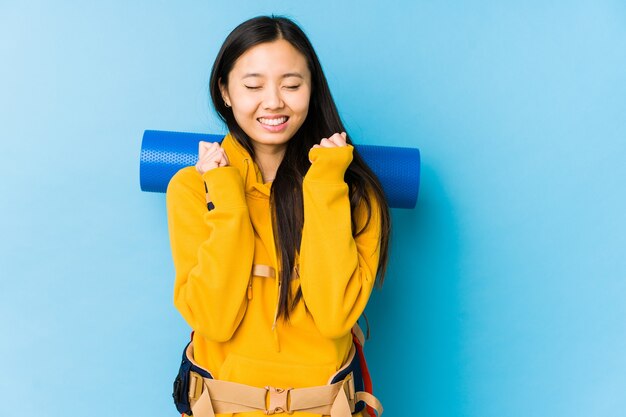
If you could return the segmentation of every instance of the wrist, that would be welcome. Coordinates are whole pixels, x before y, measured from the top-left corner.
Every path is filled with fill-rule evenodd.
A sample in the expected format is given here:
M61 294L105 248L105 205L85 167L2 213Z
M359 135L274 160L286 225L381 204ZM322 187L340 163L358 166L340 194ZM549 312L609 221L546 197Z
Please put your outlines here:
M346 146L327 148L322 147L312 148L309 152L309 158L312 164L305 176L305 180L325 182L343 182L345 173L353 158L353 148L351 144Z

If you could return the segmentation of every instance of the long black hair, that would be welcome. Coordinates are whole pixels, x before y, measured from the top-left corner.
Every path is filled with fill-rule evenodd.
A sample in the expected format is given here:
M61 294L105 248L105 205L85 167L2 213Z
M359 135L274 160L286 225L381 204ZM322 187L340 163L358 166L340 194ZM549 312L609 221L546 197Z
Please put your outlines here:
M296 254L300 247L304 218L303 211L302 180L311 164L308 158L309 149L322 139L338 132L346 131L340 118L318 58L309 40L301 28L288 18L280 16L260 16L247 20L238 26L229 34L217 55L210 77L210 93L213 105L219 116L226 124L233 137L254 157L254 151L251 140L236 121L231 108L225 106L220 89L220 82L227 87L228 76L238 58L248 50L257 45L283 39L287 41L306 58L311 77L311 94L307 116L301 127L288 142L284 155L271 188L272 222L280 265L279 279L281 283L279 303L279 313L285 319L289 319L289 312L302 296L301 289L295 295L290 292L292 276ZM378 286L382 285L387 264L390 228L390 213L380 182L354 148L352 161L345 174L345 180L349 187L350 204L352 215L352 232L354 237L364 231L371 218L372 198L378 203L381 224L380 251L378 268L376 272ZM355 211L362 203L367 211L367 222L357 231ZM348 134L347 143L353 144Z

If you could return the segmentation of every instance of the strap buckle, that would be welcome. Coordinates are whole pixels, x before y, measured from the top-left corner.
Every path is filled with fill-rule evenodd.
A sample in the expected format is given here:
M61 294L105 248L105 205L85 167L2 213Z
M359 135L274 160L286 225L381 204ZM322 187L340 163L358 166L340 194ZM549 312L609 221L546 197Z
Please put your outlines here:
M191 402L196 402L202 393L204 381L203 377L199 374L190 370L189 375L189 398Z
M291 414L294 412L289 409L289 395L292 388L280 388L269 386L265 387L269 396L269 404L265 413L267 415L271 415L279 413L284 413Z
M354 411L356 403L356 390L353 372L350 372L344 379L342 388L345 392L348 403L352 411Z

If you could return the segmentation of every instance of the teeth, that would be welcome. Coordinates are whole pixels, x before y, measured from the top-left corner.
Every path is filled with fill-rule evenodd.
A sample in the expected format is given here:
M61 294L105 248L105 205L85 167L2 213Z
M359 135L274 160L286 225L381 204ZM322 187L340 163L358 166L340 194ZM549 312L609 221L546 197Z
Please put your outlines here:
M280 117L282 118L271 119L261 118L257 119L263 124L274 126L276 126L286 122L287 118L288 117Z

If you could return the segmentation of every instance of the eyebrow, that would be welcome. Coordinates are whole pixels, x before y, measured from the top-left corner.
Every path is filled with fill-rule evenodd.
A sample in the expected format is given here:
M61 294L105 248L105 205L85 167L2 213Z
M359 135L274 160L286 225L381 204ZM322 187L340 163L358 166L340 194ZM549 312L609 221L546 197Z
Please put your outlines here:
M282 75L282 78L295 77L302 79L304 79L304 77L299 73L287 73ZM241 78L243 79L251 77L263 77L263 75L259 73L247 73Z

